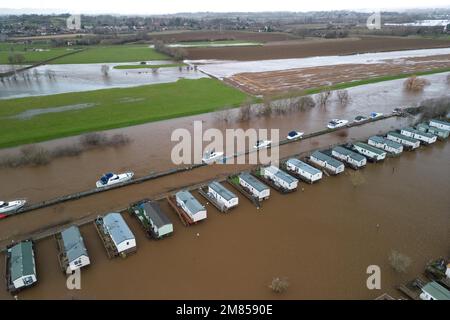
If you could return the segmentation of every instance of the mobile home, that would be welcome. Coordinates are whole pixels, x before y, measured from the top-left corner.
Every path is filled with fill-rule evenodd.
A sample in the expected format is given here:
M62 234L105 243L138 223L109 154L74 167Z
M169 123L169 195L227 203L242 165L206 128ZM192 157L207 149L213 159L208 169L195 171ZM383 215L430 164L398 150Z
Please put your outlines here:
M296 190L298 186L298 179L295 178L276 167L274 166L268 166L270 167L265 167L261 169L263 176L267 179L271 180L276 185L278 185L285 189L290 190Z
M343 172L345 168L343 163L321 152L317 151L316 151L311 154L310 158L311 162L312 162L324 168L329 170L332 174L338 174Z
M188 191L184 190L177 192L175 196L177 205L182 208L191 219L194 223L203 220L207 218L207 211L205 207Z
M416 139L406 136L403 135L396 132L389 132L387 135L387 139L392 141L397 142L408 148L415 149L419 147L420 145L420 141Z
M11 292L16 292L30 286L34 285L37 281L37 277L33 244L32 240L27 240L8 247L6 252L7 258L7 289Z
M321 179L322 179L322 171L319 170L297 159L293 158L290 158L286 163L286 167L288 171L292 171L311 183L312 183Z
M156 201L145 200L131 206L130 211L139 220L147 235L155 239L160 239L164 237L168 236L173 233L173 225L165 213L161 209L159 203Z
M228 209L232 208L238 205L239 201L239 198L232 192L226 188L221 184L219 182L213 181L208 186L208 194L213 197L217 201Z
M250 191L250 193L261 201L261 200L268 199L270 195L270 188L264 184L256 178L250 174L248 173L242 173L238 176L239 178L239 184L243 187Z
M412 128L403 128L405 129L401 129L401 134L406 136L411 137L427 144L431 144L435 142L436 142L437 138L436 136L429 133L422 132L414 129Z
M90 259L82 237L78 227L77 226L73 226L64 230L58 235L56 236L59 250L60 254L60 260L61 266L64 272L68 271L72 272L76 270L89 265L90 263Z
M98 229L101 233L102 240L103 240L106 248L109 249L111 244L113 253L109 253L109 257L120 255L124 256L129 253L135 252L137 248L136 245L136 240L133 234L123 218L120 213L108 213L106 216L100 217L96 220L96 224L99 228Z
M403 145L397 142L384 138L380 136L373 136L368 139L368 144L375 147L396 155L401 154L403 151Z
M438 138L443 140L448 138L450 134L450 131L442 129L436 127L432 127L424 123L421 123L416 126L416 127L418 131L429 133L437 136Z
M367 163L367 159L363 156L357 153L343 147L339 146L338 146L332 149L332 155L337 158L346 162L351 166L355 168L360 168L364 167Z
M432 119L431 121L430 119L429 125L432 127L434 127L445 130L450 131L450 122L445 121L436 119Z
M377 161L381 161L385 159L386 156L386 152L380 149L374 147L365 143L359 142L357 142L353 145L355 149L356 150L363 155L367 156L370 159Z
M450 300L450 291L438 283L434 281L425 285L421 288L422 292L419 297L423 300Z

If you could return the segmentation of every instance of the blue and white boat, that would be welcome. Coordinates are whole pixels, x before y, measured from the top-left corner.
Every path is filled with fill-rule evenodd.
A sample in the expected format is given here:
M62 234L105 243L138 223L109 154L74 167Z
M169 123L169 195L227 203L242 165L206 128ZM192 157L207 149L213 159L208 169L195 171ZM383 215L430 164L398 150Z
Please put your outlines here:
M104 174L96 183L97 188L107 187L116 184L128 181L132 179L135 173L131 172L127 172L122 174L108 173Z

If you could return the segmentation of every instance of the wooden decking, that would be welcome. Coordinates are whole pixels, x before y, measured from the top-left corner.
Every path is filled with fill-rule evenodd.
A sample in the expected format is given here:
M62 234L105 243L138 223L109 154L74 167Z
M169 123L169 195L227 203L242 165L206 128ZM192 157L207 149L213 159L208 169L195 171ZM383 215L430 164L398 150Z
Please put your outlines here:
M260 208L261 206L261 202L252 194L245 188L239 184L233 181L234 178L238 176L230 176L227 181L237 190L253 203L257 208Z
M228 207L227 207L223 204L217 201L214 197L210 196L208 192L206 190L205 192L205 187L200 187L198 190L199 194L201 195L208 201L216 207L219 211L223 213L227 213L229 209Z
M62 238L61 233L57 233L56 235L55 233L55 238L57 246L58 252L58 259L60 266L61 269L63 273L66 273L69 263L68 259L65 253L64 244Z
M192 220L192 219L182 208L177 205L176 201L175 196L168 196L166 199L169 204L176 213L185 227L189 226L196 223Z
M94 222L94 225L98 233L100 238L102 241L106 251L108 258L111 259L118 256L119 254L115 245L112 240L110 236L104 233L103 228L102 221L103 221L102 217L98 217Z

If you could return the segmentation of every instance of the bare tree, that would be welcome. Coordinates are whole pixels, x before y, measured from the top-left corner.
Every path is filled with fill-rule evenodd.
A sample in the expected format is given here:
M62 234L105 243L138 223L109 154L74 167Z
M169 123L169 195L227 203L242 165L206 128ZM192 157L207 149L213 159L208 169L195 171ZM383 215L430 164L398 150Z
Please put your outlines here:
M317 104L321 107L326 107L332 95L332 92L328 90L326 91L324 91L318 94L316 99Z
M411 258L405 255L394 250L393 249L389 257L389 261L394 270L399 273L403 273L407 271L405 270L410 266L412 261Z
M225 106L215 113L216 119L221 122L230 122L232 119L232 112L231 107L227 106Z
M157 67L153 68L152 67L152 72L153 74L157 74L159 72L159 68Z
M316 103L312 97L310 96L303 96L305 97L301 97L298 102L300 111L304 111L315 107Z
M423 91L424 87L428 85L429 85L429 81L425 79L416 77L417 76L412 76L405 80L404 85L404 86L407 91L414 92L419 92Z
M251 116L251 101L247 99L241 106L239 110L239 116L238 116L240 121L246 121L250 120Z
M260 109L259 115L264 116L270 116L272 113L272 101L271 97L267 95L268 96L264 96L264 97L262 105Z
M346 106L348 105L350 101L350 97L348 91L346 90L338 90L336 93L338 98L339 104L342 106Z
M446 81L449 86L450 84L450 74L448 74L446 78Z
M101 68L101 72L104 77L108 77L109 75L110 68L109 65L102 65Z
M274 278L269 286L269 288L271 288L273 292L277 293L281 293L285 292L288 288L289 287L289 283L287 278L281 278L278 277Z

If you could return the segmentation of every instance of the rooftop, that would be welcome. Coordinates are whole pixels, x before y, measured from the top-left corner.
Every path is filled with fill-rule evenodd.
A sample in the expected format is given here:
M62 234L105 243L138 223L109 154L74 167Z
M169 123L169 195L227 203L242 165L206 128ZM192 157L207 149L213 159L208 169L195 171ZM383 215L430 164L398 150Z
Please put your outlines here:
M227 189L221 184L219 182L213 181L208 186L228 201L232 199L237 197L236 195Z
M434 298L438 300L450 300L450 291L445 288L438 283L434 281L430 282L423 287L422 291L426 292L429 294Z
M33 253L33 246L31 241L24 241L15 245L9 249L10 255L10 271L12 282L24 276L31 275L35 274L35 263Z
M401 134L396 132L389 132L388 135L389 135L402 139L406 141L408 141L412 143L416 143L420 142L418 140Z
M405 131L421 135L429 138L433 138L435 136L431 134L430 133L422 132L410 127L406 127L408 128L403 128L402 131Z
M343 164L343 163L321 152L317 151L314 151L311 156L316 158L322 161L326 162L330 165L337 168L344 165Z
M298 182L298 180L285 172L274 166L270 166L263 169L266 170L270 172L276 176L278 178L288 183L289 184L296 182Z
M103 217L103 224L106 230L110 235L114 242L114 243L118 244L123 242L127 240L134 239L134 236L123 218L119 213L109 213Z
M84 242L78 227L73 226L61 232L61 236L63 241L65 253L69 261L69 263L75 260L84 255L88 256L87 250L84 244Z
M150 220L151 220L154 225L159 228L163 227L163 226L172 224L168 217L162 211L160 207L158 202L154 201L147 201L139 206L143 211L144 215Z
M286 162L313 175L317 174L321 172L319 169L315 168L304 162L294 158L291 158Z
M258 191L260 192L264 190L268 189L270 188L261 182L256 178L250 174L248 173L241 173L239 176L241 179L245 181Z
M343 147L338 146L332 149L334 150L334 151L339 153L350 157L356 161L360 162L366 159L365 157L357 153Z
M180 201L184 202L189 211L193 214L196 214L197 212L204 211L205 207L189 192L184 190L177 193L176 192L176 196Z
M450 122L449 122L442 120L437 119L433 119L429 122L432 122L439 123L445 125L450 126Z
M396 142L385 138L380 136L373 136L368 139L376 142L387 145L387 146L398 149L402 147L402 145Z
M387 153L384 151L379 149L365 143L360 142L356 142L354 145L365 149L370 151L376 154L381 155Z

